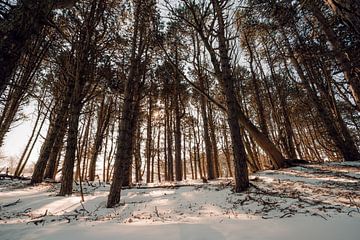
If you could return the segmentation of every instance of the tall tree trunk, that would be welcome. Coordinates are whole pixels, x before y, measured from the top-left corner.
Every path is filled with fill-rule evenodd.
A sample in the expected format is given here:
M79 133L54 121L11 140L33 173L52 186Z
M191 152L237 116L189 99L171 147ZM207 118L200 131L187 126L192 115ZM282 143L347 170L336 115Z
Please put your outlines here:
M213 110L211 105L209 104L208 103L209 124L210 130L210 134L212 146L212 150L214 163L215 177L221 177L221 173L219 164L218 147L216 134L215 121L213 114Z
M182 165L181 156L181 116L179 103L180 99L179 93L177 93L176 100L174 104L175 104L175 117L174 115L175 121L174 137L175 149L175 175L176 181L182 181L183 175Z
M136 131L138 120L140 100L141 80L141 76L145 77L146 69L146 65L144 64L147 60L141 61L146 50L146 42L142 42L143 38L146 35L144 27L147 20L146 15L141 15L147 7L146 1L140 0L135 3L134 22L134 28L133 32L130 63L130 67L127 79L125 83L124 98L124 102L122 108L122 118L119 124L119 133L117 141L117 150L115 156L114 171L110 191L107 202L107 208L113 207L120 202L121 190L123 184L129 177L127 173L132 164L133 143L134 135Z
M232 100L229 99L232 106L231 110L219 104L215 101L212 101L218 106L228 114L233 111L234 116L230 117L236 117L239 122L247 131L261 148L269 155L272 162L274 168L278 168L283 166L285 162L285 159L282 154L266 135L261 132L257 128L246 116L242 111L240 106L236 99ZM224 93L227 97L229 96L225 90L231 88L228 84L229 80L233 81L233 77L231 73L230 60L228 56L227 57L228 51L226 46L227 40L225 37L225 30L218 30L223 32L217 34L222 37L218 37L220 54L217 53L210 43L209 40L202 31L198 31L199 34L206 48L207 49L217 77L223 86L222 86ZM216 14L219 15L219 9L221 14L222 14L220 4L213 0L212 0L212 4L217 7ZM218 29L224 28L225 24L223 20L222 26ZM229 89L230 92L234 92L234 90ZM220 61L219 63L218 56L220 55ZM223 17L222 15L218 17L218 19ZM225 71L221 69L225 67ZM229 73L226 71L230 71ZM240 150L238 154L241 152Z
M195 126L194 129L194 138L196 143L195 152L195 157L197 165L197 167L199 171L199 176L201 179L205 178L203 166L204 166L201 161L200 147L201 143L201 139L200 124L198 124L200 121L199 111L198 111L196 124L197 128L197 131L195 131ZM194 122L193 124L195 124Z
M184 132L183 137L183 172L184 180L187 180L187 169L186 154L186 141L185 132L183 128L183 134Z
M156 150L157 148L157 171L158 181L160 184L161 180L161 165L160 154L161 152L160 147L161 131L161 127L159 123L158 131L157 146Z
M223 137L224 141L223 152L225 156L226 160L227 167L230 177L233 177L233 173L231 163L229 148L229 143L226 129L224 127L223 130Z
M1 114L0 119L0 148L3 144L3 141L12 124L20 106L25 99L28 91L32 91L29 88L36 72L41 62L42 57L44 56L48 49L49 44L40 40L38 40L33 42L33 46L21 60L21 65L25 65L23 67L19 67L20 71L13 83L13 87L9 88L8 94L5 105ZM41 39L41 36L37 37Z
M135 140L134 138L135 143L134 152L135 170L135 178L137 183L142 182L142 175L141 168L142 164L141 155L141 123L139 120L135 135Z
M47 136L43 144L37 161L35 165L34 171L32 177L31 184L41 183L43 180L44 174L48 160L54 145L55 141L59 134L58 129L60 130L67 118L68 108L72 94L72 86L68 86L64 99L61 101L60 105L59 110L56 111L56 116L53 124L50 124Z
M32 130L31 135L20 158L15 171L14 174L14 176L20 176L21 174L22 173L18 171L20 170L26 155L32 142L34 137L42 114L41 113L42 108L39 108L36 120L34 126ZM46 114L43 119L40 125L38 132L41 130L47 116L47 114Z
M265 115L265 111L262 100L261 100L259 83L254 69L254 54L247 35L248 34L244 33L244 38L249 54L249 63L251 75L253 91L254 91L255 101L257 109L257 116L259 125L262 132L267 136L269 136L269 133L266 121Z
M138 127L140 128L141 126L141 119L139 118L140 110L139 112L140 102L140 92L137 92L134 96L133 104L132 109L131 116L133 123L132 127L133 127L132 131L132 135L130 152L131 156L129 164L129 167L125 169L124 175L124 179L122 183L122 186L127 187L131 187L132 184L133 162L134 149L136 144L141 144L141 138L139 139L139 143L136 143L135 138L135 134ZM144 172L141 172L141 176L143 176ZM136 153L140 156L140 152ZM140 148L137 150L140 151ZM139 90L140 89L136 90L139 91Z
M241 111L238 104L236 95L234 91L234 78L232 74L229 55L225 30L226 26L225 25L222 7L218 1L212 0L212 4L214 8L218 25L217 39L218 39L219 56L220 62L218 62L212 56L212 61L216 71L225 96L228 113L228 122L230 129L233 150L235 170L235 192L240 192L248 189L249 183L247 161L246 153L240 132L240 127L237 112Z
M199 160L198 162L199 150L198 143L196 139L196 135L194 134L194 138L195 146L193 148L194 164L194 179L198 179L198 170L200 167L199 174L200 172L200 177L202 177L201 174L201 170L200 165L198 168L198 164ZM194 133L195 133L195 129L194 128Z
M109 136L109 132L110 126L109 126L106 128L105 137L104 151L103 158L103 163L102 174L102 178L103 182L106 182L106 166L107 168L106 164L108 155L107 156L108 152L108 148Z
M168 171L167 167L168 163L168 156L167 152L168 140L168 129L167 131L168 125L167 108L168 102L166 97L165 96L164 105L165 116L164 119L164 142L163 146L164 158L164 177L165 181L168 181Z
M53 146L52 150L49 157L48 164L47 164L44 176L45 180L46 178L51 179L55 179L57 171L57 169L58 159L61 154L62 149L64 144L64 138L66 133L67 121L65 122L59 130L59 134L56 139Z
M356 68L352 67L351 59L349 59L349 56L343 51L343 47L341 42L321 11L317 6L312 5L309 9L310 9L320 24L329 41L332 46L335 57L343 71L345 79L349 82L350 89L356 103L358 110L360 110L360 72L357 72ZM340 0L337 2L343 2L344 5L342 7L338 4L338 9L342 8L345 11L356 11L360 14L360 10L350 9L345 8L347 7L351 7L350 1L346 0ZM353 14L357 21L356 29L359 30L358 34L360 34L360 15L359 15ZM335 7L337 1L333 0L329 0L328 2L332 2L331 5ZM357 7L360 8L360 4L357 4Z
M155 151L154 144L155 146L155 142L154 140L151 146L152 151L151 158L151 180L152 184L154 182L155 166L155 155L156 157ZM156 136L156 130L154 127L153 136Z
M114 144L114 139L115 125L116 123L114 122L111 126L111 132L110 137L111 141L110 148L107 160L106 175L106 182L107 184L110 180L111 163L113 158Z
M84 119L84 123L81 131L78 137L76 156L77 161L76 162L78 166L76 167L75 178L76 180L80 180L87 179L88 165L88 147L90 140L91 132L91 128L93 119L93 115L91 114L87 114L87 115ZM93 113L93 108L94 104L93 101L90 105L89 111Z
M78 91L75 86L74 96L70 104L69 115L68 131L66 149L62 171L62 179L61 186L59 194L60 196L71 195L73 187L74 167L76 155L76 151L78 132L78 128L80 115L82 107L81 99L79 100Z
M192 179L195 179L194 171L193 160L192 144L192 134L190 128L189 129L188 135L189 137L188 143L189 153L188 151L189 155L189 159L191 172Z
M120 201L121 188L127 177L128 177L126 173L129 169L131 165L132 160L133 138L134 131L136 130L136 123L134 123L135 116L136 112L134 112L136 103L134 101L137 94L138 83L134 76L130 76L126 84L125 93L125 97L122 110L122 118L120 122L119 129L119 134L117 142L117 150L115 156L115 161L113 177L109 195L107 203L107 207L112 207Z
M97 158L101 149L103 142L105 132L109 124L112 104L110 99L106 105L105 102L105 96L103 96L102 102L99 110L98 117L97 128L94 141L92 148L89 169L89 181L94 181L96 173L96 166Z
M84 24L81 25L79 39L74 44L73 66L68 67L72 69L70 79L74 81L74 85L69 110L69 116L68 133L66 151L62 171L62 180L59 195L63 196L72 194L74 171L76 156L78 132L78 128L81 111L83 107L85 97L90 90L91 82L95 80L96 60L97 42L96 33L96 29L102 19L105 8L104 2L99 0L92 0L84 18ZM87 154L83 155L87 157Z
M174 127L174 135L175 155L175 175L176 181L181 181L183 177L182 165L181 160L181 122L180 103L181 99L180 92L180 80L179 75L177 70L179 63L178 48L178 44L176 40L175 45L175 61L176 69L174 69L175 75L174 79L175 85L174 97L175 101L173 102L174 106L174 114L175 112L174 118L175 122Z
M341 134L337 130L334 119L332 119L331 115L327 109L323 106L319 98L316 93L312 88L299 62L296 58L284 31L281 32L283 36L290 56L290 59L293 65L304 85L308 93L310 98L323 122L328 134L333 141L336 147L342 155L345 161L352 161L360 159L360 155L358 151L354 145L343 142L345 141L341 138Z
M171 112L172 106L171 106L166 110L166 116L167 122L166 120L167 128L167 167L166 165L167 171L167 181L174 181L173 164L173 130L172 132L173 126L173 120L172 122L173 117L172 110ZM171 100L171 105L174 103Z
M207 170L207 180L211 180L215 179L215 174L212 153L212 147L209 132L209 123L207 109L207 102L204 96L201 96L200 102L201 114L203 122L205 149L206 156ZM205 88L204 81L204 77L201 73L198 78L199 84L201 89L204 90Z
M152 119L153 103L152 101L151 90L149 94L148 105L149 103L148 110L147 127L146 132L147 130L146 149L146 182L149 183L151 182L151 167L152 143Z

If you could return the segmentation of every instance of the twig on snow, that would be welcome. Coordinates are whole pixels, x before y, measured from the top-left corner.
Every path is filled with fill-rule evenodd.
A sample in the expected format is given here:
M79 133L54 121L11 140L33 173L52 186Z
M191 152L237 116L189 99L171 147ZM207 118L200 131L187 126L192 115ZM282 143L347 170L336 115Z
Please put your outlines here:
M2 207L6 207L13 206L20 202L20 199L19 199L14 202L2 205Z
M312 216L318 216L324 219L325 220L327 220L327 218L326 218L320 214L318 213L313 213Z

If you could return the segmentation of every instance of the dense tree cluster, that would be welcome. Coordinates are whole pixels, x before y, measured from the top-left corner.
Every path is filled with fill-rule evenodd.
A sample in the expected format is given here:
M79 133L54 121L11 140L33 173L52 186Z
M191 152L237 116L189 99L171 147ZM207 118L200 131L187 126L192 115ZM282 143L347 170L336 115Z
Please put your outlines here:
M41 183L45 178L55 179L58 174L62 177L60 195L72 194L73 182L100 179L112 183L107 206L112 207L119 203L122 187L138 182L182 181L187 178L210 180L222 177L234 177L236 193L249 187L248 172L285 167L290 160L299 159L318 162L359 160L360 126L360 7L357 1L343 0L310 1L306 0L286 1L181 0L177 1L133 0L23 1L0 1L0 147L6 140L6 135L16 123L23 119L23 106L31 105L37 110L32 133L13 173L19 177L23 172L35 143L41 141L42 146L32 174L31 184ZM48 132L42 141L39 135L45 127Z

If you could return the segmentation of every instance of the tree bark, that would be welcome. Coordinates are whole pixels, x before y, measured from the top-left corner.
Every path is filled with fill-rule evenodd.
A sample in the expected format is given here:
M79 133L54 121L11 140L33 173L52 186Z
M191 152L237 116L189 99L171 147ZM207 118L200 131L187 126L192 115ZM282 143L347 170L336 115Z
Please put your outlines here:
M218 41L219 57L220 61L218 62L212 57L212 61L214 65L220 65L215 68L225 96L228 113L228 122L230 129L233 150L235 170L235 192L240 192L248 189L249 183L247 161L246 153L240 132L240 127L238 117L240 110L234 90L234 78L232 74L228 49L228 41L226 38L225 27L226 29L222 7L218 1L212 0L212 4L214 8L218 25L217 37Z
M44 179L48 178L49 179L55 179L57 173L58 161L60 155L64 144L64 138L66 133L67 125L67 120L59 131L59 135L57 136L55 141L51 152L49 158L48 163L45 170Z
M135 116L136 112L134 112L136 103L134 98L137 94L138 83L134 76L130 76L128 80L125 91L125 97L122 110L122 118L120 122L119 129L119 134L117 142L117 150L115 156L115 161L113 177L108 198L107 205L108 208L115 206L120 200L121 188L126 179L124 178L128 177L126 173L129 169L131 165L133 144L133 134L136 129L136 123L134 123Z
M145 23L150 20L149 19L152 14L146 15L144 9L148 9L151 5L146 4L147 2L143 0L135 1L134 22L134 27L132 41L129 73L125 83L124 100L122 111L122 118L119 124L119 133L117 143L117 151L115 155L114 172L107 203L108 208L114 207L118 203L120 202L121 189L127 177L127 172L132 164L133 142L133 136L135 133L138 120L141 88L141 77L145 79L146 69L146 63L148 59L142 60L143 56L146 56L147 46L148 43L145 38L148 34Z
M63 100L61 101L59 109L56 113L56 117L53 124L54 125L50 124L47 136L42 146L39 157L35 165L34 171L32 177L31 184L41 183L43 180L44 174L48 160L54 145L54 143L59 134L58 129L60 130L67 118L68 107L69 105L72 94L71 90L72 86L68 86L66 93Z
M78 97L74 97L70 104L69 115L68 131L66 149L62 171L62 179L61 186L59 194L61 196L71 195L73 187L74 167L76 155L76 151L78 132L78 128L80 115L82 107L81 99L79 102ZM77 90L74 91L77 92Z

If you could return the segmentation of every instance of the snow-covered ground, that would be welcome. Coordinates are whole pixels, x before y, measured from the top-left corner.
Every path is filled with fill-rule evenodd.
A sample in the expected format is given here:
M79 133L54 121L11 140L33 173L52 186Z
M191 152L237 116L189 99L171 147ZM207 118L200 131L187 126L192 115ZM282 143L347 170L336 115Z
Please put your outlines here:
M158 188L144 185L122 191L121 205L112 209L105 208L109 185L97 182L84 184L85 202L81 204L78 190L70 197L55 196L59 189L59 184L42 184L34 187L28 186L26 181L0 180L0 240L25 239L116 239L179 239L183 240L198 239L210 240L233 239L273 239L280 240L284 239L349 240L360 240L360 163L347 163L345 164L309 165L274 171L267 171L251 176L251 188L246 192L239 194L233 193L230 180L224 179L204 184L199 181L181 182L182 188L168 183Z

